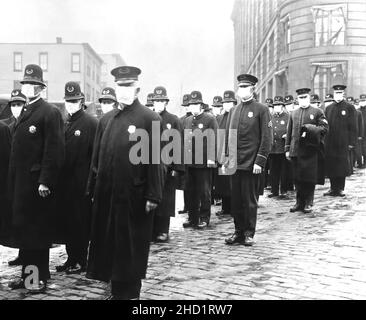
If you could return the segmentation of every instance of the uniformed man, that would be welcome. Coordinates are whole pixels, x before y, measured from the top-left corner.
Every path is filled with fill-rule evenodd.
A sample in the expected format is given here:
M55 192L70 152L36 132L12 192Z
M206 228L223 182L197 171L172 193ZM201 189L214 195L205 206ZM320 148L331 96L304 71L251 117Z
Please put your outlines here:
M22 92L29 100L29 104L23 109L14 129L10 161L10 170L9 177L12 208L12 225L14 242L22 251L22 277L9 283L12 289L25 288L28 266L36 266L39 276L39 281L34 280L27 289L33 293L43 292L46 288L47 281L50 277L49 268L49 249L51 245L52 231L55 223L54 214L56 207L56 187L58 183L59 174L64 160L64 136L62 116L60 112L56 107L45 102L41 97L41 93L46 86L43 77L42 69L37 65L27 65L22 83Z
M237 93L241 100L240 104L230 110L227 129L228 133L228 148L226 154L228 158L225 164L225 168L230 171L233 167L235 172L231 177L232 183L232 203L231 212L234 217L235 229L235 233L229 238L224 241L229 245L242 244L248 246L252 246L254 242L254 238L256 227L258 202L259 198L259 190L261 175L265 167L270 150L272 141L271 129L272 125L270 114L267 106L258 102L253 99L253 94L258 80L255 76L248 74L242 74L237 77L238 81L238 91Z
M102 93L98 100L101 106L102 114L103 115L104 115L118 107L118 103L116 99L115 89L114 91L114 89L110 87L107 87L102 90Z
M355 147L356 148L352 148L349 150L350 168L351 174L354 174L354 167L356 159L356 153L358 141L357 140ZM359 129L358 114L355 105L355 101L353 97L351 96L346 98L346 101L354 107L356 111L355 113L357 130L357 139L359 136Z
M270 160L271 161L270 168L271 193L267 196L271 198L280 196L282 198L286 198L287 188L286 169L287 161L285 155L285 141L289 116L289 114L285 108L285 103L283 97L279 96L276 96L273 103L274 107L274 112L272 117L273 129L273 141Z
M67 274L77 274L86 271L87 250L89 242L89 236L91 208L91 199L85 193L93 149L93 145L97 124L97 120L92 116L85 112L82 105L82 97L80 87L77 82L68 82L65 86L65 106L68 116L65 128L65 161L61 173L59 187L59 209L60 223L59 228L60 232L59 237L55 242L65 243L68 257L64 264L56 267L57 272L66 271ZM113 97L105 97L111 93L107 93L104 89L101 96L105 99L110 99Z
M351 175L351 169L349 153L350 150L355 148L357 141L357 133L356 112L355 107L345 101L344 95L346 87L345 85L333 85L334 93L334 98L335 102L326 108L325 113L327 119L329 123L329 132L325 140L326 170L328 178L329 177L331 186L329 191L324 194L326 196L338 196L343 197L345 196L344 192L346 176Z
M363 160L362 158L362 161L361 168L365 168L366 164L366 94L361 94L359 99L360 111L362 115L364 126L364 130L362 144L362 149L361 151Z
M286 179L287 183L286 183L288 192L289 191L294 191L294 185L293 174L292 165L290 161L286 159ZM286 109L289 114L290 115L295 109L295 101L293 96L292 95L289 95L285 96L285 105Z
M180 176L179 179L179 184L178 189L183 190L184 203L184 207L183 209L178 211L179 215L180 214L188 213L189 203L190 200L188 196L188 191L186 190L187 180L188 170L186 166L185 167L185 171L184 175ZM182 100L182 106L185 110L185 115L180 118L182 128L185 128L186 124L185 123L186 121L192 114L189 106L190 94L184 94Z
M273 99L271 98L267 98L265 102L269 109L271 116L273 113Z
M211 114L204 111L204 104L201 92L197 91L193 91L189 102L192 115L186 119L184 130L190 130L191 134L185 134L185 151L188 155L187 158L192 158L192 164L188 164L187 186L188 196L190 200L189 205L188 219L183 225L184 228L191 227L200 229L204 229L209 225L211 214L211 198L212 176L212 169L216 165L215 142L215 137L218 126L216 118ZM210 138L203 139L202 148L200 149L195 145L199 146L199 135L206 132Z
M332 94L329 93L325 95L324 102L324 107L323 111L325 112L325 109L330 105L333 103L334 103L334 99L333 94Z
M223 113L223 98L220 96L215 96L213 99L212 108L213 106L212 111L213 115L217 118L219 116Z
M147 107L151 110L154 111L154 104L152 98L153 100L154 94L155 93L149 93L147 96L147 101L145 105Z
M316 94L312 94L311 96L311 100L310 102L311 106L316 108L320 108L321 102L319 96Z
M292 95L287 95L286 97L285 95L284 104L285 102L285 107L288 113L291 113L294 109L294 99Z
M324 137L328 130L328 123L322 110L316 107L311 106L310 93L311 89L307 88L296 89L300 108L292 112L290 116L287 130L285 151L287 159L292 161L297 194L296 194L296 205L290 209L290 212L302 211L307 214L312 212L312 204L316 184L324 184Z
M222 199L222 209L216 213L218 216L227 215L231 215L231 183L230 176L225 174L222 167L219 162L218 174L216 178L216 185L215 189L217 193ZM236 106L237 102L234 91L228 90L224 92L222 101L223 107L223 114L217 118L218 124L218 128L222 130L226 130L230 110ZM217 154L221 154L225 146L225 140L222 136L218 136L218 147L219 149Z
M363 118L363 115L360 109L359 99L355 99L355 106L357 114L357 124L358 132L357 145L355 149L355 160L357 164L357 168L362 168L362 144L365 137L364 135L365 129L364 127L365 125Z
M168 242L169 236L170 218L175 216L175 198L177 183L177 178L184 173L183 156L178 163L173 162L170 164L166 164L166 170L164 187L162 200L158 207L156 208L154 216L153 241L162 243L164 242ZM182 138L183 138L183 131L181 123L178 117L170 113L166 110L169 102L166 89L161 86L159 86L154 89L154 95L152 98L154 109L160 116L162 120L162 125L164 132L168 134L171 129L177 130Z
M98 161L92 164L92 176L96 171L96 180L93 194L93 209L91 239L88 258L87 277L107 282L111 281L112 295L109 299L139 299L141 286L141 279L145 278L146 274L153 223L153 212L161 201L164 181L164 168L160 161L160 147L151 144L161 137L153 137L153 127L161 129L160 116L139 103L138 96L140 90L138 79L141 69L130 66L123 66L112 69L111 74L115 77L116 85L116 95L119 106L117 110L107 117L107 121L98 124L96 139L100 139L95 145ZM138 160L138 151L145 152L148 146L147 163ZM147 133L148 140L139 145L139 133Z
M268 157L265 168L262 174L260 175L262 176L261 181L261 189L271 190L270 168L271 160L271 154L269 154ZM272 98L267 98L266 101L266 103L269 109L271 117L271 121L272 119L274 107L273 102L274 102ZM260 195L263 195L263 192L260 192Z

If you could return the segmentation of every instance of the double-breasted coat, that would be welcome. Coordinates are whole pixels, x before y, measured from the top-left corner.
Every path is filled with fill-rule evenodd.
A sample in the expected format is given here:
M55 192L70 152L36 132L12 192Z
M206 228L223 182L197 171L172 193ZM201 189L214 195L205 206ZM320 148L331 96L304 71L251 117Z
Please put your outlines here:
M153 212L146 213L145 206L147 200L157 203L161 202L164 183L164 169L162 163L153 164L152 159L152 148L159 148L152 145L152 138L160 140L160 135L153 138L153 126L161 126L161 120L158 115L144 106L136 99L132 105L116 111L106 123L106 128L99 123L97 130L96 137L100 139L98 150L98 160L96 169L96 180L93 198L91 241L89 251L87 271L87 277L104 281L133 281L144 278L146 274L153 222ZM149 163L134 163L130 157L138 142L132 141L131 136L137 133L136 129L143 129L149 139L146 143L142 142L143 147L148 148Z
M14 246L23 249L44 249L50 247L55 224L57 224L55 217L56 210L57 188L60 171L64 160L64 128L61 114L57 108L40 98L35 102L25 106L13 129L12 143L9 170L9 193L12 206L11 222L13 231L12 238ZM52 193L44 199L39 195L38 190L40 184L46 185Z

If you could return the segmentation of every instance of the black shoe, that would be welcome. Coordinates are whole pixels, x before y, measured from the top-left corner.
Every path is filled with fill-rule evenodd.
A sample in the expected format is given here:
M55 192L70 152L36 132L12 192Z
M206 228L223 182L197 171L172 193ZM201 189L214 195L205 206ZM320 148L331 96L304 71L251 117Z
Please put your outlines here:
M20 279L16 279L9 282L8 287L12 290L25 289L25 284L23 279L19 278Z
M81 274L81 273L86 271L86 268L78 263L74 264L76 265L70 266L66 269L66 274L70 275L75 274Z
M192 222L191 220L187 220L187 221L183 223L183 228L193 228L197 226L197 224Z
M39 284L32 285L31 287L27 288L29 294L41 294L46 292L47 286L47 282L41 280L37 283Z
M216 212L216 216L221 216L225 214L224 211L225 210L220 210Z
M247 246L253 246L254 242L253 237L247 237L249 236L245 237L244 241L244 245Z
M71 266L73 265L68 261L67 261L62 265L56 266L55 269L56 267L56 272L64 272Z
M225 239L225 243L228 245L244 245L245 239L244 235L240 232L236 231L230 238Z
M179 210L178 213L179 214L183 214L188 213L188 210L184 208L183 210Z
M18 266L22 265L22 261L20 257L18 256L13 260L9 261L8 264L10 266Z
M268 198L278 197L280 195L276 193L272 193L268 195Z
M155 242L161 243L165 243L169 241L169 237L168 233L161 233L156 237Z
M206 219L201 219L197 225L196 228L202 230L208 227L209 223Z
M292 212L302 211L303 209L303 207L298 204L295 205L295 206L290 209L290 212L294 213Z
M279 196L280 199L287 199L288 197L287 193L281 193Z
M311 205L306 205L303 210L304 213L311 213L312 212L312 208Z
M335 191L334 191L331 189L329 190L325 193L324 192L323 196L335 196Z
M344 192L341 190L337 192L336 192L334 196L339 197L345 197L346 196Z

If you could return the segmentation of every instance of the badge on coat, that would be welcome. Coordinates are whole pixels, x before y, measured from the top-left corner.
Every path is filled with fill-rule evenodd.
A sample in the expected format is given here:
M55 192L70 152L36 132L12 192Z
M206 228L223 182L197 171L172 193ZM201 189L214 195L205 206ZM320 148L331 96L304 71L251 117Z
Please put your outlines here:
M202 129L203 128L203 124L201 122L198 126L199 129Z
M80 136L81 135L81 131L80 130L76 130L74 133L75 136Z
M253 116L253 112L249 112L248 115L249 118L252 118Z
M171 130L169 129L171 129L171 124L169 122L167 125L167 129Z
M128 131L130 134L135 133L136 129L136 126L132 125L131 124L128 128Z
M312 114L310 114L310 119L313 120L314 120L314 115Z
M345 116L346 115L346 111L344 110L342 110L342 115Z
M32 126L29 127L29 132L33 134L36 133L37 129L36 127L32 125Z
M281 123L281 125L285 125L285 121L282 120Z

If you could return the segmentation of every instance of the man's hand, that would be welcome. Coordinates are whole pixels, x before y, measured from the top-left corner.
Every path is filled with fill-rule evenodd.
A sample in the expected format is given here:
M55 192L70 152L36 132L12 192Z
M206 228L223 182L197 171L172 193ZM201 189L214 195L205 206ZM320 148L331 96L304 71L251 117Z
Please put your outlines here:
M288 161L289 160L290 161L291 160L290 156L290 152L289 151L285 153L287 154L285 154Z
M207 162L207 167L210 168L211 168L215 167L215 161L209 160Z
M284 134L282 137L282 139L285 139L287 136L287 134Z
M38 191L40 196L43 198L45 198L51 194L51 193L50 189L46 186L42 184L40 184Z
M171 176L173 177L177 177L179 174L177 171L173 170L171 172Z
M262 167L256 164L254 164L253 170L253 174L261 174L262 172Z
M156 209L157 208L157 204L148 200L147 200L145 208L145 211L148 213Z

